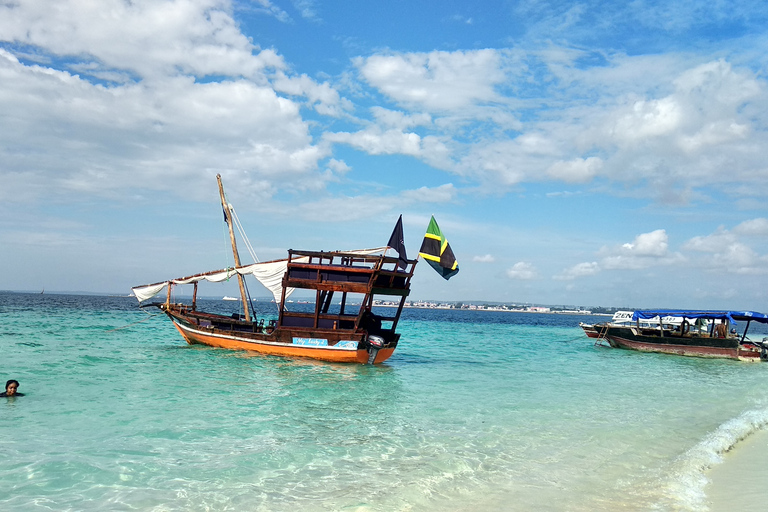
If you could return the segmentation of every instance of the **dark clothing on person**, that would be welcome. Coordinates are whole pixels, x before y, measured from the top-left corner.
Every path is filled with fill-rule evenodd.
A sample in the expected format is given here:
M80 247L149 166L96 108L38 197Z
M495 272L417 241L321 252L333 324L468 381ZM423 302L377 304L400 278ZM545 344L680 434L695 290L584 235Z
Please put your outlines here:
M5 397L22 396L26 396L22 393L20 393L18 392L12 395L7 395L7 393L6 392L2 392L1 394L0 392L0 397Z

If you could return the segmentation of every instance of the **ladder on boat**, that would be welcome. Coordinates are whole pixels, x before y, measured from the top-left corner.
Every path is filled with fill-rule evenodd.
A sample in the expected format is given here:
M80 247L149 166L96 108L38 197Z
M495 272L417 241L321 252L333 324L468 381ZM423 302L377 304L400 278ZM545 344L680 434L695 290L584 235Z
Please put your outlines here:
M607 323L600 326L600 330L598 331L597 332L597 337L595 343L594 341L594 346L604 346L604 342L606 341L605 334L607 333L608 325Z

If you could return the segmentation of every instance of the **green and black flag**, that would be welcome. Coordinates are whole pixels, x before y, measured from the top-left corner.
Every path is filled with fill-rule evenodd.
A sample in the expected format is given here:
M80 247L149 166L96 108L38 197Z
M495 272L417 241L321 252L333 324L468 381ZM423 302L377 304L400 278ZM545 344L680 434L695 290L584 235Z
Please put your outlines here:
M432 216L420 250L419 255L427 261L444 279L448 280L459 271L458 264L449 244L440 229L433 216Z

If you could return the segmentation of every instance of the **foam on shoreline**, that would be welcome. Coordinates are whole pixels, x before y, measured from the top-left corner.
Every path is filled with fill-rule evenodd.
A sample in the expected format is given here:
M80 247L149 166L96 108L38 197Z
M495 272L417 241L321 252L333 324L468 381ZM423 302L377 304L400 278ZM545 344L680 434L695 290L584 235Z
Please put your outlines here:
M768 430L763 429L753 433L724 455L722 463L712 467L708 474L709 482L705 488L709 510L713 512L728 512L733 510L746 511L765 511L768 501L768 473L766 469L766 460L768 460Z
M752 465L752 459L764 461L768 448L768 409L757 409L747 411L721 425L684 454L676 461L671 480L668 484L668 496L674 503L675 507L684 510L702 511L709 510L714 512L730 510L765 510L766 500L747 496L743 479L748 473L760 473ZM734 507L733 499L739 495L743 497L747 507L753 508ZM747 485L762 495L768 495L768 486ZM768 482L768 474L764 478Z

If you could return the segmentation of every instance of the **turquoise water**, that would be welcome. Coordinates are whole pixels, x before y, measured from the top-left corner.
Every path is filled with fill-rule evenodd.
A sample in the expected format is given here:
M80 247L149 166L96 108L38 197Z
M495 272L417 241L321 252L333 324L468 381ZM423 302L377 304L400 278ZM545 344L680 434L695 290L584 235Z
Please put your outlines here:
M164 511L427 510L706 510L705 470L719 461L720 454L768 423L768 365L645 354L597 346L578 329L578 321L595 321L596 317L459 311L404 310L401 343L391 360L380 366L337 365L187 345L165 317L137 309L134 298L0 294L0 379L17 378L26 397L0 400L0 510L151 510ZM220 309L237 306L211 301Z

